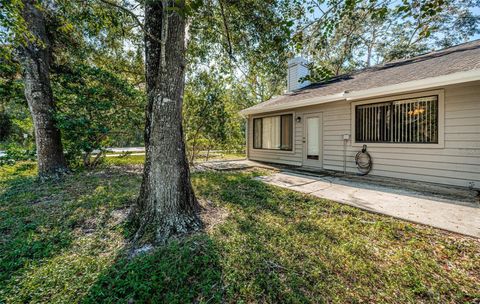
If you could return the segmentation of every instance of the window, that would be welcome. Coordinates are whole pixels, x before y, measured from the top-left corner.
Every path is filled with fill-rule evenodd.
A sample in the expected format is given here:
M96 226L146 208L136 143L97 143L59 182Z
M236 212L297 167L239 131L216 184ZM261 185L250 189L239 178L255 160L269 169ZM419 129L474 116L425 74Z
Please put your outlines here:
M257 149L287 150L292 151L293 133L293 117L292 113L287 115L271 116L270 117L256 118L253 121L253 132L254 136L253 141L253 147Z
M262 119L254 119L254 148L259 149L263 148L262 147Z
M355 106L355 138L357 143L417 143L421 144L428 143L438 143L438 113L439 109L438 102L438 96L430 96L425 97L362 105Z

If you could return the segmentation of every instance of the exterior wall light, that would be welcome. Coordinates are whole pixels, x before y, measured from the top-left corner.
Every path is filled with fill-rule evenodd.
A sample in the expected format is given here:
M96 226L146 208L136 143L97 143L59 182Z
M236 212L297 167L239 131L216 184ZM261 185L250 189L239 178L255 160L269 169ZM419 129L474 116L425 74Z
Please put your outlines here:
M301 117L299 116L296 117L296 122L299 123L301 122Z

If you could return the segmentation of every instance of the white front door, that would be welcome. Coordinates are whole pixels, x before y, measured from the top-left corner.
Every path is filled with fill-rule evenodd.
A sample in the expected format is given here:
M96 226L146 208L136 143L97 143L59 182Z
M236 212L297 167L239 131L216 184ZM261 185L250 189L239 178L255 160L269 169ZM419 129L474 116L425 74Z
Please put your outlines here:
M323 149L322 142L323 140L322 136L323 130L322 113L317 113L313 114L308 114L304 116L304 135L303 139L304 145L304 156L303 165L310 167L317 167L322 168L322 163L323 157L322 153Z

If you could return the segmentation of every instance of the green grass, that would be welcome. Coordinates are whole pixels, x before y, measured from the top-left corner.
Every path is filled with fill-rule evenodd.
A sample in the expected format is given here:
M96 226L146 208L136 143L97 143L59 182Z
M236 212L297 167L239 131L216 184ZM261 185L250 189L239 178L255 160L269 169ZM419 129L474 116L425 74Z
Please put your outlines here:
M145 161L145 156L143 155L131 155L129 156L108 157L105 158L105 164L108 165L143 165Z
M193 184L199 197L214 206L204 217L218 218L217 224L196 235L155 250L152 254L126 260L123 254L129 231L124 219L138 192L141 179L141 166L130 166L141 162L135 157L128 157L103 165L94 171L77 172L68 176L61 182L38 183L35 179L35 164L21 163L11 167L0 167L0 303L192 303L259 303L352 303L369 302L406 303L473 303L480 298L480 244L478 240L447 233L435 229L369 213L354 208L263 184L253 178L269 172L254 171L227 173L202 172L193 175ZM220 218L216 214L228 214Z
M105 163L108 165L118 165L143 164L145 159L145 155L125 155L127 156L107 157L105 159ZM229 154L213 154L209 157L209 161L226 160L236 160L245 158L245 154L237 154L231 153ZM198 157L195 161L195 163L202 162L206 160L204 157Z
M232 160L245 159L246 155L243 153L211 153L209 156L208 161L215 161L228 160ZM194 163L207 161L205 153L201 153L203 154L197 156Z

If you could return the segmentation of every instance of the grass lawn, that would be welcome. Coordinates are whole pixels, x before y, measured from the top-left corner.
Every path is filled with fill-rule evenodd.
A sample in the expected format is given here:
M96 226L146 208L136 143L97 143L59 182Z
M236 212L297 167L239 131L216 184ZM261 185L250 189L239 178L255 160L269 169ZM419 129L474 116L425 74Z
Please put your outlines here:
M143 164L145 159L145 155L130 155L126 154L125 156L111 157L106 157L105 160L108 164ZM237 160L245 159L247 155L240 153L212 153L207 161ZM205 162L206 158L201 155L196 158L194 163L198 163ZM117 154L119 153L114 153Z
M141 179L141 160L134 157L109 160L99 169L71 174L61 182L38 183L34 178L35 164L22 163L9 167L0 167L0 303L189 303L193 302L208 303L361 303L478 303L480 296L480 241L475 239L456 235L359 210L354 208L263 184L253 177L269 172L253 171L217 173L205 172L193 174L193 184L206 209L202 216L207 224L205 231L156 250L151 254L127 260L123 256L126 240L131 233L124 219L137 194Z

